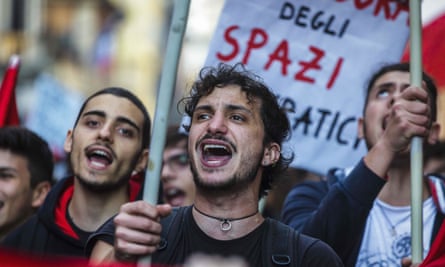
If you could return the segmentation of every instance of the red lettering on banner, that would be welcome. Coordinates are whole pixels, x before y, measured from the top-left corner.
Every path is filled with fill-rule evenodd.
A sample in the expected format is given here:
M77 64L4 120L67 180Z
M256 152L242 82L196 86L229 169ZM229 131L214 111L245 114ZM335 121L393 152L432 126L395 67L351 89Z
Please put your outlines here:
M408 13L409 13L409 6L406 4L402 5L404 4L398 4L397 7L396 11L394 13L391 18L392 20L396 20L398 16L399 16L402 11L404 11Z
M374 11L374 16L377 16L382 9L383 11L384 17L387 19L392 19L390 6L388 5L388 1L378 1L378 2Z
M267 71L274 60L279 60L282 64L281 71L282 74L286 76L287 74L287 66L292 63L290 59L289 60L288 50L289 52L288 43L286 40L283 40L278 46L273 53L269 55L269 60L266 64L265 68Z
M225 31L224 36L224 38L229 44L233 45L233 52L227 55L223 55L222 53L217 53L217 58L222 61L229 61L236 57L236 56L239 52L239 46L237 41L236 38L231 37L230 34L231 32L236 30L240 27L235 25L230 27Z
M361 2L363 1L357 0L359 1L354 1L355 7L360 10L360 9L364 9L366 8L373 3L373 0L368 0Z
M409 12L409 8L408 1L394 0L353 0L354 5L358 10L362 10L370 7L375 4L373 14L374 16L378 16L383 11L384 18L388 20L396 20L402 11ZM336 2L343 3L349 0L336 0ZM392 14L391 10L391 6L395 6L395 10Z
M294 62L298 63L299 68L294 75L294 79L303 82L313 84L315 83L315 79L307 74L310 70L325 71L330 71L322 68L322 61L326 54L324 50L314 46L309 46L309 50L313 56L309 61L292 61L288 52L292 51L289 46L289 42L284 38L269 55L267 61L264 66L264 70L269 70L273 63L277 62L281 64L281 73L283 76L287 76L289 66ZM247 39L245 52L242 56L242 63L247 64L254 51L260 49L265 49L269 39L269 35L265 30L258 28L253 28L250 33ZM216 52L217 59L221 61L229 61L233 60L240 55L241 47L242 43L234 36L234 32L241 27L235 25L228 27L224 33L224 40L233 48L229 54L224 54L220 52ZM336 62L333 70L326 84L328 90L332 88L339 75L344 60L341 56Z
M299 64L302 68L302 69L294 75L295 79L298 80L304 81L310 83L314 83L314 79L309 77L305 75L305 72L311 69L315 69L319 70L322 68L319 64L320 61L323 57L325 53L324 51L320 49L310 45L309 50L315 54L315 58L311 61L308 62L300 61Z
M333 72L331 76L327 85L327 88L330 89L331 89L339 73L343 62L343 58L341 56L338 60Z
M241 63L246 64L248 63L248 59L250 55L252 49L256 49L260 48L266 44L268 39L268 37L267 33L263 30L258 28L254 28L251 32L249 40L248 40L246 52ZM257 36L259 36L260 40L257 40Z

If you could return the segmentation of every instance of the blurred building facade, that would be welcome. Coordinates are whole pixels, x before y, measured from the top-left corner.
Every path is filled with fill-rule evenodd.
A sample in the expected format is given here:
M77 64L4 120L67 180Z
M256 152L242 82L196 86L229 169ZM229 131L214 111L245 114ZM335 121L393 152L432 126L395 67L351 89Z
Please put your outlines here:
M14 54L19 54L21 62L16 92L18 108L22 123L40 133L45 137L55 139L48 142L57 144L52 148L58 155L62 153L60 146L66 132L74 122L72 117L76 115L78 111L76 107L83 98L104 87L113 86L125 87L137 94L144 101L153 119L156 106L156 99L174 0L41 0L0 0L0 78L2 77L10 57ZM170 112L170 123L178 123L181 119L181 114L177 110L176 103L186 92L205 59L208 44L217 21L223 1L192 0L190 4L190 11L179 64L177 86ZM51 114L42 118L41 114L46 110ZM58 134L54 134L55 127L60 127ZM73 98L73 100L59 99L63 97ZM203 24L202 20L210 22Z

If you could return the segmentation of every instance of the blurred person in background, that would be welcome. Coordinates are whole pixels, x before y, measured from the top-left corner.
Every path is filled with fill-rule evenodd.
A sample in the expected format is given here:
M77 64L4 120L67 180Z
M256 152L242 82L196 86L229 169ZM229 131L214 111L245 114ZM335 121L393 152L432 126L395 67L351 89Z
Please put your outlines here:
M0 241L13 229L22 223L38 210L44 201L47 194L50 190L53 180L53 173L54 165L52 153L47 142L35 133L27 128L11 126L0 128Z
M195 186L192 173L190 167L189 156L187 148L188 142L188 138L187 134L179 131L179 125L170 125L167 131L166 144L163 153L163 164L161 173L162 191L162 201L169 204L172 206L187 206L193 204L195 193Z

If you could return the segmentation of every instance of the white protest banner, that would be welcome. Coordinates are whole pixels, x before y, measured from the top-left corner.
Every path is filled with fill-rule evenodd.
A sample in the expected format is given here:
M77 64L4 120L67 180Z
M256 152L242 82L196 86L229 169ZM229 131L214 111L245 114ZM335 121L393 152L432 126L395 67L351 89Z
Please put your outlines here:
M261 76L280 98L284 107L293 110L289 114L292 130L292 136L283 149L292 150L296 158L290 166L304 168L313 172L324 174L331 167L348 167L356 163L366 151L365 143L357 138L358 119L361 115L364 99L365 83L373 71L385 63L399 62L409 34L408 15L408 7L400 1L376 0L372 1L346 0L301 0L297 1L269 0L226 0L215 32L211 42L205 65L215 65L219 62L233 63L242 62L251 70Z

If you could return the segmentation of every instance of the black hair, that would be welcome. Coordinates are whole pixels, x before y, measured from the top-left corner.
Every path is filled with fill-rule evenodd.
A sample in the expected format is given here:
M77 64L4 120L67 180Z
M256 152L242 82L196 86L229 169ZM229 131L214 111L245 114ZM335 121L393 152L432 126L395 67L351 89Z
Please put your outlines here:
M31 179L30 184L32 189L41 182L47 181L53 184L54 178L53 180L54 162L53 155L48 144L44 139L34 132L24 127L14 126L0 127L0 149L8 150L12 153L24 157L27 161L27 166Z
M118 97L122 97L127 99L133 103L143 114L144 118L142 133L142 142L143 148L148 148L150 144L151 122L148 111L146 110L145 106L142 102L138 97L128 90L123 88L117 87L109 87L98 91L93 94L86 99L82 105L79 112L74 124L74 128L76 126L79 120L81 115L87 104L91 99L99 95L110 94Z
M167 130L165 148L178 146L177 145L184 140L186 141L183 148L187 149L187 145L188 135L185 133L180 131L180 126L175 124L169 126Z
M375 83L377 79L389 72L397 71L406 72L410 73L410 65L407 61L402 63L396 63L384 65L373 74L370 78L367 83L366 90L366 95L364 104L363 113L364 115L367 104L369 98L369 94ZM435 83L433 79L426 73L422 71L422 79L426 84L427 90L431 99L431 115L432 121L436 121L437 117L437 88Z

